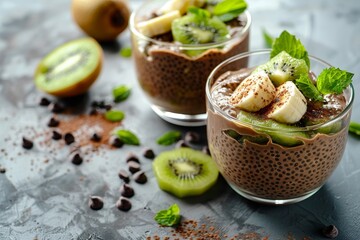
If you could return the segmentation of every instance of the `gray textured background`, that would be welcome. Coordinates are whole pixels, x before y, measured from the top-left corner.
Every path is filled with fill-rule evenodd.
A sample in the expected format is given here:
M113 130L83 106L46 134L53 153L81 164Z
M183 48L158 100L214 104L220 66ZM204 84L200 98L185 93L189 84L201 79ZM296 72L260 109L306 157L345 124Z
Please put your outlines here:
M359 149L360 138L350 135L342 162L330 179L318 193L303 202L288 206L271 207L252 203L235 194L221 178L213 189L202 197L181 200L159 190L151 170L151 161L142 158L143 167L150 180L145 186L132 183L136 193L132 199L133 207L129 213L119 212L114 206L121 183L117 176L118 169L126 167L124 160L129 152L139 152L145 147L152 147L157 153L172 147L160 147L154 140L165 131L175 129L185 132L189 129L174 126L159 119L151 110L136 81L132 60L120 57L118 52L121 47L130 45L128 32L121 35L115 44L104 45L105 59L101 75L88 94L79 99L78 112L82 112L92 99L111 99L110 93L113 87L120 84L133 86L132 96L125 102L116 106L128 113L123 125L137 133L143 144L139 147L126 146L119 150L105 151L89 157L90 161L76 167L67 161L65 150L53 152L46 148L36 147L30 151L21 149L21 136L32 127L40 131L45 128L49 112L37 106L37 99L44 95L35 89L32 78L35 67L43 56L55 47L69 40L84 36L72 20L69 9L70 0L1 0L0 5L0 164L8 169L6 174L0 174L0 239L144 239L148 236L169 234L169 229L159 228L153 220L154 213L174 203L178 203L185 218L194 219L202 223L211 219L215 225L230 236L241 233L257 232L259 239L324 239L319 231L324 225L334 224L340 229L339 240L360 240L360 172ZM263 28L276 37L284 28L301 38L310 53L325 60L334 65L355 73L354 83L355 91L359 90L360 62L360 2L356 0L306 0L302 1L268 0L248 0L253 20L251 35L251 49L264 48L262 33ZM91 194L104 195L105 205L101 211L92 211L87 206L87 197ZM353 110L353 120L360 122L360 99L356 97ZM202 134L205 145L205 128L192 128ZM131 8L137 7L141 1L131 0Z

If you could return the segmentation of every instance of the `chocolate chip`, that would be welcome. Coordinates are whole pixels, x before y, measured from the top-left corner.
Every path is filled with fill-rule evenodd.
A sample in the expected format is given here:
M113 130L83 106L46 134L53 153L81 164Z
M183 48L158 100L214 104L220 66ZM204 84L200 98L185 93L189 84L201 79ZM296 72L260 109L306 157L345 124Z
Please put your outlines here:
M26 149L31 149L33 146L33 142L30 140L24 137L22 139L22 147Z
M75 139L72 133L66 133L64 136L65 143L68 145L72 144L75 140Z
M98 111L94 108L90 110L89 115L97 115L98 113Z
M121 148L124 144L124 142L117 137L115 136L111 136L109 140L109 144L112 146L117 148Z
M0 166L0 173L2 174L6 173L6 169L4 167Z
M147 178L144 172L145 171L139 171L137 172L133 175L135 182L142 184L146 183L147 182Z
M152 159L155 157L155 154L153 150L149 148L148 148L143 151L143 155L145 158Z
M95 142L100 142L102 137L100 133L93 133L90 139Z
M130 172L134 174L135 173L139 171L140 171L141 167L140 164L134 161L130 161L126 164L128 164L128 168Z
M133 196L134 196L134 190L130 185L125 183L125 184L122 185L120 189L120 192L121 196L125 197L130 198Z
M74 165L80 165L83 161L83 159L80 154L81 153L75 152L73 153L72 153L70 157L71 161Z
M104 202L102 198L98 196L90 196L89 203L89 207L93 210L99 210L103 208Z
M325 237L333 239L337 237L339 232L335 225L330 225L326 227L325 227L322 232Z
M186 142L191 143L198 143L200 140L200 135L196 132L190 131L186 133L184 139Z
M61 104L57 103L53 103L49 105L50 110L54 113L60 113L64 111L65 109Z
M131 153L127 156L126 161L127 163L132 161L135 162L140 163L139 159L135 154Z
M56 131L54 131L52 132L53 136L52 134L52 139L56 140L60 140L62 138L62 134Z
M44 97L42 97L39 102L39 105L42 106L47 106L52 102L50 100Z
M96 108L100 107L99 106L99 102L97 101L92 101L91 103L91 107Z
M124 211L129 211L131 209L132 205L129 199L128 199L124 197L120 197L116 203L116 206L119 210Z
M130 181L129 174L124 170L120 170L118 174L119 178L122 179L125 183L129 183Z
M47 125L50 127L55 127L59 126L60 122L60 121L53 117L51 118L50 119Z
M203 146L202 151L204 153L211 156L211 154L208 146Z
M112 109L112 105L108 104L106 104L105 106L104 104L104 108L107 112L108 111Z
M181 140L178 141L175 146L177 148L186 147L190 147L185 141L181 139Z

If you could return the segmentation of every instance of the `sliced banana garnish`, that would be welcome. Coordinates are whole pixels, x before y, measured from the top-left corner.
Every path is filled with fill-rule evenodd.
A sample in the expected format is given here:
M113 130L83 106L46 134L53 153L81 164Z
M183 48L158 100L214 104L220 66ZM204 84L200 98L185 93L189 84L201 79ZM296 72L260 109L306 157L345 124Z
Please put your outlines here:
M263 72L259 72L251 75L243 80L235 90L228 101L235 107L251 112L255 112L258 111L271 103L275 97L276 90L272 82L267 75Z
M163 34L170 31L172 22L174 20L181 17L179 10L175 10L165 14L151 19L146 21L140 22L137 25L137 29L143 34L148 37L152 37L158 35Z
M305 113L307 109L307 102L304 96L292 81L287 81L278 87L276 91L274 103L271 106L269 111L267 115L270 118L283 123L290 123L288 124L294 123L300 120Z

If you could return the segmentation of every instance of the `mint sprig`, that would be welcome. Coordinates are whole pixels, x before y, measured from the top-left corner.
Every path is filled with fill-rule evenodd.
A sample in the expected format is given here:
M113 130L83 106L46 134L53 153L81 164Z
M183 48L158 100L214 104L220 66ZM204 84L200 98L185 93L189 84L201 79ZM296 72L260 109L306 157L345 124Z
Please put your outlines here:
M181 132L177 131L169 131L165 133L157 139L157 143L160 145L162 145L167 146L172 144L179 140L181 137Z
M196 16L198 21L204 21L210 18L211 15L210 12L204 9L195 7L189 7L188 9L188 13L191 14L192 14Z
M271 58L283 51L285 51L291 56L298 59L304 59L308 67L310 67L310 61L308 55L308 53L303 45L299 39L298 39L293 35L286 31L283 31L278 38L275 39L274 42L272 46L272 50L270 55L270 59Z
M319 91L323 94L327 94L332 93L338 94L342 93L344 89L348 87L352 81L352 76L353 78L354 74L334 67L329 67L331 68L324 69L320 74L317 79L317 87Z
M274 38L264 29L263 28L262 33L266 46L269 48L271 48L273 44L274 40Z
M114 100L114 102L120 102L126 100L129 96L131 92L131 88L125 85L121 85L116 87L115 87L112 92Z
M360 136L360 123L352 121L351 120L349 127L349 132L353 133Z
M109 121L114 122L118 122L123 120L125 116L125 113L121 111L117 110L109 110L111 111L107 111L104 115L106 120L107 119Z
M132 132L128 130L121 129L117 131L116 134L121 141L125 144L132 145L140 145L140 141L138 137Z
M172 204L168 209L162 210L157 213L154 218L157 223L162 226L168 226L170 227L176 225L180 222L181 217L180 213L180 209L178 205L176 204Z
M321 101L323 100L323 96L322 95L316 87L308 76L309 75L302 74L299 79L298 78L295 82L296 85L299 89L304 95L306 97L310 99L312 99L316 101Z
M224 22L230 21L238 16L247 9L247 3L243 0L224 0L215 5L215 6L213 10L213 14L218 17L218 18Z

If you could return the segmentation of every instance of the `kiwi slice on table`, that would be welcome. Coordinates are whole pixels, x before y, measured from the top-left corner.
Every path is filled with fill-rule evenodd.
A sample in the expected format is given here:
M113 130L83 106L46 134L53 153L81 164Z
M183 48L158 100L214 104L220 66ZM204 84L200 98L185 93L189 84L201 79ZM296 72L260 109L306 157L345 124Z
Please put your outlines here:
M306 63L303 59L298 59L291 57L286 51L282 51L268 62L256 68L254 72L265 71L276 87L282 84L287 81L291 81L299 78L301 74L308 74L309 69Z
M216 183L218 176L218 170L214 161L210 156L200 151L189 148L179 148L172 150L163 152L156 157L153 163L153 170L159 186L163 190L171 193L178 197L194 196L203 194L205 192Z
M255 114L244 111L239 111L237 118L240 122L250 124L254 126L254 130L260 133L266 134L270 136L273 142L279 144L283 146L290 147L298 146L303 144L302 138L308 138L308 135L300 130L301 128L277 122L271 119L265 119Z
M102 56L103 54L101 46L92 38L84 38L68 42L56 48L41 60L37 67L35 74L35 85L41 90L52 95L63 97L70 97L85 93L97 78L101 70L102 64Z

